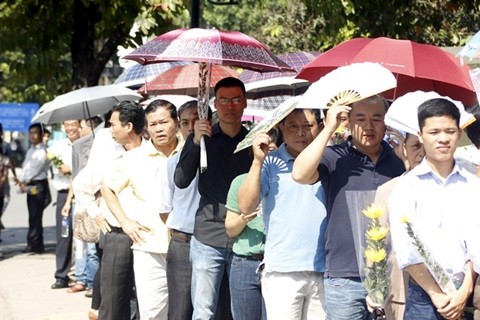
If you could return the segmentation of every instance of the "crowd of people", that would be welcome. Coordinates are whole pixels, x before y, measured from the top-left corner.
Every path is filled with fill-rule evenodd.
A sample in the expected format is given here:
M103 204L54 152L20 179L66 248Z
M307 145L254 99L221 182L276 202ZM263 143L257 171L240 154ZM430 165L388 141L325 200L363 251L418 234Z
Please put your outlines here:
M53 186L56 191L57 240L55 282L51 289L67 288L70 293L85 291L93 297L89 319L115 320L128 319L246 319L331 319L360 320L374 317L372 311L384 310L388 319L459 319L471 303L479 268L480 249L476 235L480 220L475 203L480 186L476 173L480 132L478 122L465 129L474 146L466 160L458 161L453 157L461 138L460 111L452 101L442 97L418 103L418 132L413 134L386 127L384 120L391 104L379 94L350 104L333 106L323 113L320 109L295 109L270 131L258 133L250 148L233 153L248 132L241 122L246 103L244 84L236 78L225 78L215 85L216 120L199 118L195 100L180 106L158 99L143 107L132 101L117 102L103 125L99 118L63 121L66 139L54 141L48 149L42 141L43 127L32 123L29 132L31 147L27 152L21 174L15 180L27 195L29 226L26 252L42 253L44 249L41 219L45 207L52 201L48 184L48 167L53 166ZM387 206L391 231L391 291L384 306L372 300L362 279L351 216L350 197L357 192L377 192L375 203ZM456 286L447 293L434 278L403 226L402 219L408 219L431 256L442 266ZM63 217L67 217L72 231L73 216L85 211L100 229L98 243L85 242L61 231ZM75 251L75 283L69 287L69 275L73 247ZM8 175L8 154L1 165L0 186ZM207 170L199 170L202 143L206 148ZM348 132L339 134L339 126ZM470 160L474 166L462 165Z

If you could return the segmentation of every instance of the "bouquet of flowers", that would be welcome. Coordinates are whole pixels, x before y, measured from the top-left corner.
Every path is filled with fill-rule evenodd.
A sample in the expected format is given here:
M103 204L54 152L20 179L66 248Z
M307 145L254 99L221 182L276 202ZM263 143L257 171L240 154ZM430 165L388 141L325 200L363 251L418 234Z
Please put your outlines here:
M386 210L385 206L372 204L374 200L375 191L347 191L346 194L353 234L360 277L371 301L381 307L376 307L373 311L374 319L385 319L385 314L384 309L390 289L390 277L391 265L389 261L389 256L391 249L389 242L389 229L387 225L387 220L385 216Z
M51 154L53 153L48 153L47 155L47 159L48 159L52 166L58 170L65 164L59 155Z
M335 145L338 144L342 143L347 140L348 137L350 133L349 132L348 128L342 124L335 130L335 131L331 138L331 143Z
M450 276L446 273L442 266L431 256L430 252L426 249L424 245L414 230L410 221L407 216L402 216L402 222L405 226L407 233L411 239L413 245L417 251L424 261L425 265L443 292L447 293L455 291L456 287Z
M366 249L364 249L364 254L366 259L365 268L365 274L364 285L372 300L378 304L384 306L389 292L389 287L390 283L388 257L389 251L387 245L387 237L389 233L389 228L382 226L380 219L385 214L386 210L385 206L372 204L361 212L369 219L368 228L366 232ZM380 315L384 314L383 310L377 310Z

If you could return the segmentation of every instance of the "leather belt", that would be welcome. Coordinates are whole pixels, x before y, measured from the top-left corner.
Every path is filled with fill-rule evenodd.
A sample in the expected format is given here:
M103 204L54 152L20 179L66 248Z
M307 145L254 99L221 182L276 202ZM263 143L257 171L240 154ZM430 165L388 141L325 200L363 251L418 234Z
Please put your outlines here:
M189 242L190 242L192 234L184 233L184 232L173 229L172 228L170 232L172 237L183 241L188 243Z
M263 261L264 257L264 255L263 254L259 254L245 255L241 255L235 254L239 257L244 258L248 260L261 261Z

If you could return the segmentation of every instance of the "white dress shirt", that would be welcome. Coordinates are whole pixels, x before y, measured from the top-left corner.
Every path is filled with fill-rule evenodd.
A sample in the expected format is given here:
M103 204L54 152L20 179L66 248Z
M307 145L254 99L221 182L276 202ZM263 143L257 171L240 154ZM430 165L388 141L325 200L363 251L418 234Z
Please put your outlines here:
M63 164L67 166L72 167L72 146L73 144L69 138L65 138L58 140L54 141L50 148L47 149L48 153L58 157L62 160ZM53 186L57 191L69 189L71 180L71 174L64 175L58 168L52 165L54 175L53 180Z
M122 209L129 219L136 221L140 224L150 229L150 232L142 232L142 238L144 242L131 246L134 249L148 252L166 254L169 240L167 227L160 218L160 213L158 201L158 191L163 188L159 184L157 172L164 172L167 164L167 156L156 149L150 140L144 143L139 147L126 152L125 155L115 161L111 171L104 180L104 184L114 191L118 198ZM174 154L181 150L181 144L179 143L173 153ZM109 217L106 218L110 223Z
M195 214L199 207L200 195L198 191L198 172L194 179L187 188L183 189L176 187L174 180L175 169L180 157L180 152L168 159L166 172L160 175L160 185L162 186L160 189L160 209L162 213L169 213L166 224L168 228L177 230L186 233L193 234L195 219Z
M126 151L123 146L113 140L110 128L105 128L100 130L96 133L95 137L87 164L78 174L73 181L73 189L76 201L77 212L81 212L86 210L89 215L93 218L102 213L102 210L107 210L111 214L105 203L101 208L95 200L95 195L100 189L106 173L111 167L114 160L122 156ZM118 223L111 226L119 227Z
M28 184L33 180L42 180L47 179L48 165L47 152L45 146L41 143L30 147L27 152L22 166L22 170L18 177L20 181Z
M465 263L470 259L477 260L479 250L478 237L480 230L480 210L478 200L480 193L480 181L477 177L455 164L452 173L445 179L438 177L432 170L425 158L422 163L401 178L395 187L389 200L389 214L393 246L399 266L403 269L407 266L423 262L406 231L405 224L401 222L403 217L407 217L420 239L435 261L440 264L455 283L459 284L463 280Z

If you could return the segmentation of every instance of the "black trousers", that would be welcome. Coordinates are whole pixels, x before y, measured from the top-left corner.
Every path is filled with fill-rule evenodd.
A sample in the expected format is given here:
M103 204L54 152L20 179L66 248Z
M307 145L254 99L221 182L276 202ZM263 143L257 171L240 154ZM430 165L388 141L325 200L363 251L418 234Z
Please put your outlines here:
M71 264L72 252L72 233L73 235L72 223L71 210L69 216L69 231L68 237L61 237L62 221L62 216L61 212L64 205L65 205L68 193L68 190L61 190L57 192L56 209L56 247L55 251L56 261L56 267L55 278L64 282L68 282L68 273L70 269Z
M34 251L44 251L43 226L42 222L44 209L51 202L51 197L47 179L44 180L34 181L28 185L31 186L35 186L36 193L27 193L27 205L29 217L29 227L27 235L27 245Z
M130 301L133 295L134 280L133 263L133 254L131 249L132 243L131 239L123 232L112 232L105 233L105 242L103 248L103 254L101 264L101 276L100 281L101 297L101 301L98 318L104 320L129 320L131 315Z

